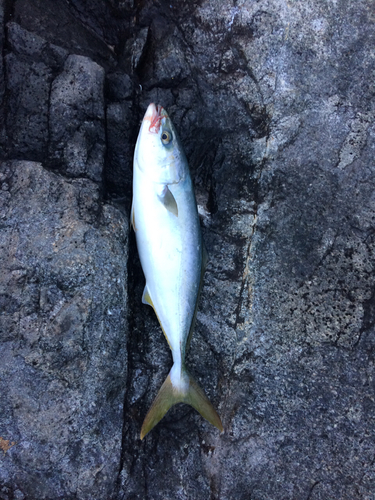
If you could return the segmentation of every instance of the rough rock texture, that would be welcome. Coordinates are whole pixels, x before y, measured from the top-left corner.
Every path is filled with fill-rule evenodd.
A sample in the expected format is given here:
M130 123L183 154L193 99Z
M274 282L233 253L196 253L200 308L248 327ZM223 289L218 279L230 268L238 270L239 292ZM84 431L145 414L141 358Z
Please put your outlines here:
M120 212L109 205L100 206L97 186L85 178L70 182L44 169L39 163L23 161L8 161L1 165L1 239L2 269L0 280L1 330L1 411L0 434L5 441L9 438L16 443L1 459L0 480L5 489L1 492L16 495L13 489L21 491L16 498L90 497L92 490L103 499L114 490L113 478L118 473L120 454L124 390L126 382L126 327L123 312L126 307L126 287L127 224Z
M375 149L375 80L373 3L369 0L286 2L282 0L173 2L98 0L2 0L0 6L2 54L0 58L0 143L2 163L0 173L0 499L133 499L374 500L375 485L375 228L374 166ZM127 240L131 192L132 153L142 115L151 100L165 106L179 131L191 166L210 261L187 364L222 415L225 432L221 435L188 406L175 406L142 443L138 437L142 421L171 364L171 355L152 310L140 303L144 282L132 234Z

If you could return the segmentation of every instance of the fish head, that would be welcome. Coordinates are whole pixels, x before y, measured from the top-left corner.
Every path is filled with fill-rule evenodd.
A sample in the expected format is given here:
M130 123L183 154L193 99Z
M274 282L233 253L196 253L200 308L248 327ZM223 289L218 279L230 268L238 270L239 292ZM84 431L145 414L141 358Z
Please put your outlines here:
M162 106L151 103L148 107L142 122L135 149L135 165L154 182L165 185L178 183L184 179L187 166L186 159L176 131L166 111Z

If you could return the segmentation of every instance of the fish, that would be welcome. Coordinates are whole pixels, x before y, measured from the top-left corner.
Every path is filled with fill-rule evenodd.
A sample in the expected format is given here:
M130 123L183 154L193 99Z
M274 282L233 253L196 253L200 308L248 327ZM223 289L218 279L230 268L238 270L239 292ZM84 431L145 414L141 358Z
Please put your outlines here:
M141 301L153 308L172 353L173 364L167 377L156 396L144 420L140 434L141 440L160 421L171 407L178 403L186 403L192 406L207 420L222 432L223 428L221 420L210 401L186 368L185 359L195 324L198 303L207 261L207 255L202 237L195 195L187 161L181 142L169 116L163 106L150 103L142 121L134 152L133 173L133 195L131 213L131 223L135 232L138 253L146 282Z

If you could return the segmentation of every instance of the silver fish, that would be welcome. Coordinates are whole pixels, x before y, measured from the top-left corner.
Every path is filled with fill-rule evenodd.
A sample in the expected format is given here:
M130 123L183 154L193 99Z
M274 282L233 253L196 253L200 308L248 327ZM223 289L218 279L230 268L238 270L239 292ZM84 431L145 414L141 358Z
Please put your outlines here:
M206 263L206 255L202 239L194 192L187 161L175 129L167 113L162 106L151 103L148 107L141 126L135 149L133 175L133 198L131 220L135 232L139 256L146 281L142 302L153 307L172 352L173 365L167 377L146 416L141 429L141 439L161 420L172 405L181 402L190 404L206 419L221 431L223 427L219 416L202 390L188 372L185 365L185 357L194 327L199 297Z

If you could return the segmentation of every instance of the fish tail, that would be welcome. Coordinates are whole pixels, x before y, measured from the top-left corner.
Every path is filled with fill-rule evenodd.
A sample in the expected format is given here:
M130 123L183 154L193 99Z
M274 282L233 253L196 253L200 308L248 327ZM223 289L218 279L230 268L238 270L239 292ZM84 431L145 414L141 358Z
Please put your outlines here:
M189 378L189 390L185 402L193 407L209 422L216 427L222 432L223 430L223 426L220 418L215 409L207 397L203 390L194 379L193 377L188 374Z
M143 439L148 432L160 421L171 407L176 404L181 402L189 404L193 407L207 420L221 431L223 431L223 427L219 416L202 389L188 372L184 366L180 367L175 364L164 382L146 416L142 426L140 437Z

